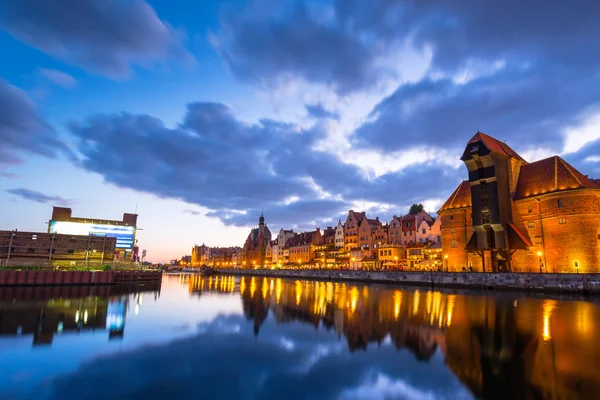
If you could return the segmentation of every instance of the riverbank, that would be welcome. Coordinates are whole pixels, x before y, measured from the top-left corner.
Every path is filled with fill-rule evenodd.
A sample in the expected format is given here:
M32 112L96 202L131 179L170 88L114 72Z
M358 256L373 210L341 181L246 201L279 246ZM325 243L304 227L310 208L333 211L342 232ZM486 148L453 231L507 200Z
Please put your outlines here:
M0 270L0 286L24 286L47 285L112 285L135 284L160 283L162 279L162 272L158 271L50 271L22 270Z
M571 293L600 295L600 274L557 274L507 273L497 273L461 272L457 273L439 272L374 271L295 269L217 269L220 274L291 278L322 280L389 283L393 284L419 286L457 288L482 290L511 290L556 293Z

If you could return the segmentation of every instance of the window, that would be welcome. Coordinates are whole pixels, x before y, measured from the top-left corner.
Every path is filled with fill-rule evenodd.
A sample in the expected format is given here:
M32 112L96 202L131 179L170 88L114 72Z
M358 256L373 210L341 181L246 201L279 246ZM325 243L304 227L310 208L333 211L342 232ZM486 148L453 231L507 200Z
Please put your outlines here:
M32 236L32 240L37 240L37 234L33 234Z
M410 227L412 226L412 221L408 221L410 222L407 222L407 226Z
M392 224L394 229L395 227L396 229L396 223L395 222Z
M407 236L407 232L405 230L404 232L404 236Z
M383 250L380 250L380 257L384 256L384 252L385 253Z
M450 220L453 220L454 219L454 215L451 215L450 218Z
M34 253L35 251L35 249L33 248L28 248L28 253Z
M579 261L574 261L573 263L575 268L579 268Z
M563 207L563 203L561 199L559 199L558 198L557 203L558 208L562 208Z
M451 228L450 232L451 234L455 234L455 228Z
M422 229L422 234L426 234L426 229Z
M455 248L457 247L457 243L456 241L452 241L451 244L451 248Z
M529 222L528 224L528 228L535 228L535 223L533 222Z
M564 217L560 217L562 218L558 218L558 223L561 224L566 224L566 218Z
M535 239L535 244L540 244L542 243L542 239L541 236L536 236Z
M532 213L532 206L530 206L532 205L528 206L528 213Z
M366 228L363 228L363 233L366 232Z
M482 224L489 224L490 222L489 210L482 210Z

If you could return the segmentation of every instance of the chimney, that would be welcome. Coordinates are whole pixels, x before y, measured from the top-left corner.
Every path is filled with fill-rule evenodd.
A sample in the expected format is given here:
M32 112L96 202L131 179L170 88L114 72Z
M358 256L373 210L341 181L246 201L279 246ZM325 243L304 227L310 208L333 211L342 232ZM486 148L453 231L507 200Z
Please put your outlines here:
M377 219L375 220L379 222L379 217L378 216L374 219Z

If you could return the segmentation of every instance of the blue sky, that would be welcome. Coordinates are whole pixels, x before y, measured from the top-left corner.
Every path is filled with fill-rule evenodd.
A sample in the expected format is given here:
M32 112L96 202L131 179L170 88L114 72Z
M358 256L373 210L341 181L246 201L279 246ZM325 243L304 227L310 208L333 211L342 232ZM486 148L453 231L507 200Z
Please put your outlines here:
M1 229L44 230L53 205L71 205L74 215L114 219L139 209L139 243L151 260L165 260L187 254L193 244L240 245L263 209L271 228L307 229L332 223L351 207L385 219L405 212L413 202L423 202L433 213L466 174L458 159L466 142L478 129L506 142L530 162L558 153L590 177L600 177L600 54L597 50L600 34L600 4L588 0L575 7L560 3L510 1L494 4L468 0L458 7L439 1L420 3L381 0L295 1L252 0L220 1L65 0L58 2L0 0L0 141L0 201L5 205L0 217Z

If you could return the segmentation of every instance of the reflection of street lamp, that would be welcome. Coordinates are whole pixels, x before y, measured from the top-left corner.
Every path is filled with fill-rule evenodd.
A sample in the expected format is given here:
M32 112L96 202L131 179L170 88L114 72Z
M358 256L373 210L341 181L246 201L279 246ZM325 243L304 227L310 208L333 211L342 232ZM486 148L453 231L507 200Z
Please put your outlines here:
M446 255L444 256L446 263L446 272L448 272L448 255Z
M542 270L543 265L542 261L542 257L543 253L540 251L538 251L537 254L539 261L539 263L540 273L544 272Z
M398 257L396 256L394 256L394 260L396 265L396 269L398 269Z

